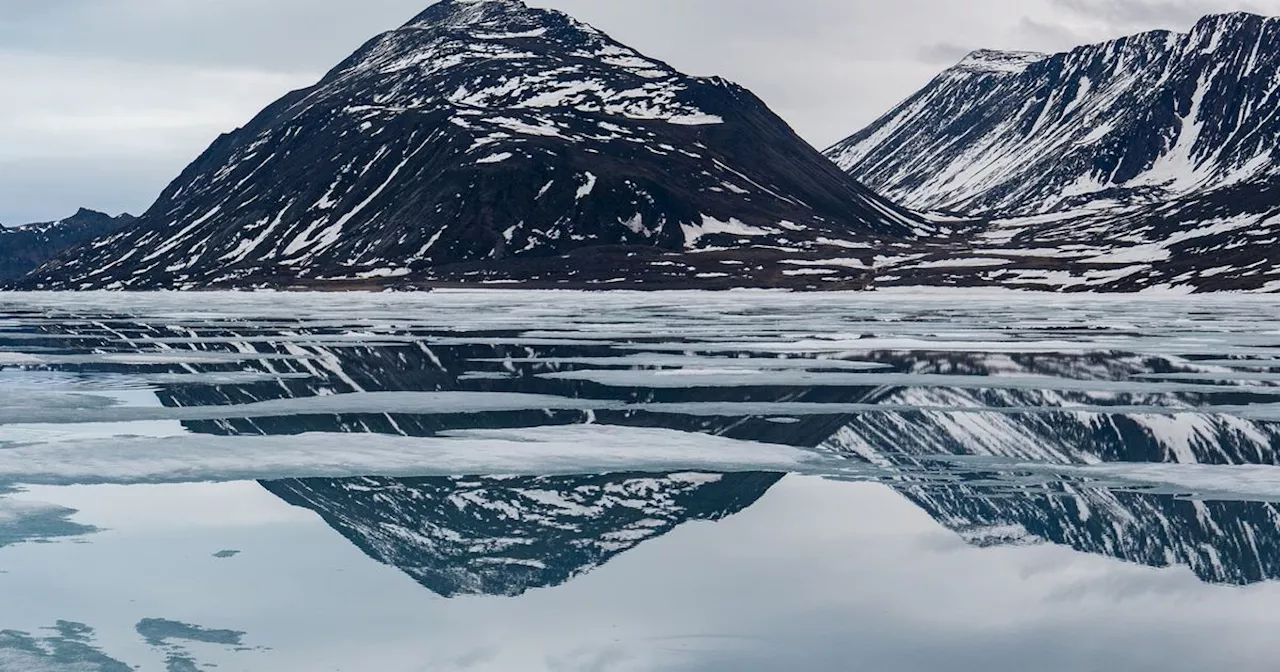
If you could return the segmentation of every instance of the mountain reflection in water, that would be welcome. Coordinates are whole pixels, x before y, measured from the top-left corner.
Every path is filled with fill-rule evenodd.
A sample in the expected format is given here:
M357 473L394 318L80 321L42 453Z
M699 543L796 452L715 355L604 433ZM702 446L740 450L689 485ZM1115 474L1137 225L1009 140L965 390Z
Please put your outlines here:
M443 598L471 594L518 596L532 589L560 585L649 540L664 535L682 523L697 520L716 521L751 506L782 478L782 474L752 473L722 474L678 473L563 477L405 478L297 479L262 482L263 487L289 503L312 510L374 560L397 567Z
M743 342L714 344L641 334L600 338L506 330L457 331L264 320L164 322L96 315L92 319L34 320L8 330L40 345L4 347L31 355L20 370L58 372L91 385L108 377L144 380L161 404L154 416L174 418L187 433L223 436L290 436L310 433L433 436L451 430L523 428L575 424L657 428L799 447L884 469L883 482L975 546L1047 543L1154 567L1185 565L1210 584L1247 584L1280 578L1280 509L1267 501L1206 501L1189 493L1156 492L1063 478L1030 484L1012 470L956 465L943 457L992 457L1043 465L1134 463L1280 465L1280 426L1267 415L1280 396L1276 365L1244 345L1189 355L1113 352L948 352L887 347L784 354ZM748 508L783 476L748 470L743 473L676 473L522 477L393 478L378 476L263 480L262 486L288 503L311 509L368 556L403 571L441 597L478 594L510 596L561 584L689 521L717 521ZM582 402L582 408L419 409L331 411L309 409L308 401L383 392L436 392L538 395ZM142 348L161 356L150 363L106 356ZM241 413L243 405L292 401L277 411ZM35 407L15 402L7 412L17 422ZM1054 330L1055 339L1082 335Z

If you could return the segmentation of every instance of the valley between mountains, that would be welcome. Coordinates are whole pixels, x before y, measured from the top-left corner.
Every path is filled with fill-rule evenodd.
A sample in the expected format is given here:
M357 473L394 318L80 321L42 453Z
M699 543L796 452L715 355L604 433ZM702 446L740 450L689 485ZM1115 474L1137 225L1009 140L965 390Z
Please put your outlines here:
M751 91L723 79L688 76L558 11L531 8L518 0L443 0L399 28L376 36L311 87L289 93L242 127L223 135L176 178L142 216L113 218L86 211L60 223L0 231L0 280L19 290L122 290L251 288L417 289L441 286L664 289L762 287L804 290L844 290L883 287L998 287L1052 291L1280 291L1280 271L1272 259L1280 234L1276 156L1280 143L1280 20L1242 13L1207 16L1184 33L1150 32L1053 54L976 51L868 127L822 153L809 145Z

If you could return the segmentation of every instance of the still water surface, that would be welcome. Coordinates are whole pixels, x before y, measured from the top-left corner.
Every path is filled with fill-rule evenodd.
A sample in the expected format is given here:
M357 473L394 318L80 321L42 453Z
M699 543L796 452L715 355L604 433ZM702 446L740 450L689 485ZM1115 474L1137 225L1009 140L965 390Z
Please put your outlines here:
M205 294L201 295L0 295L0 670L593 670L1273 670L1280 652L1280 374L1280 301L1260 298L1075 298L969 293L801 296L763 292L631 294L440 292L427 295Z

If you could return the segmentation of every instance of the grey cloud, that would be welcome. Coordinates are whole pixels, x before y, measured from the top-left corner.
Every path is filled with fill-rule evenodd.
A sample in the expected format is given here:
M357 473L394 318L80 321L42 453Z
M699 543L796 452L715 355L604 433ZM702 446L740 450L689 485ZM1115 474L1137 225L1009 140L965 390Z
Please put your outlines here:
M11 225L54 220L69 216L82 206L115 214L127 211L137 214L146 209L168 182L173 179L194 156L181 155L143 159L49 159L14 161L0 161L0 223Z
M1133 639L1133 630L1105 623L1093 628L1076 623L1060 623L1073 634L1066 636L1047 627L1011 627L1007 630L961 633L914 629L907 622L880 623L870 615L850 620L847 614L831 613L804 623L787 623L790 641L785 651L762 648L745 652L722 652L682 666L665 668L678 672L710 672L729 669L741 672L768 672L776 670L892 670L896 672L984 672L1018 670L1042 672L1078 672L1084 670L1154 670L1177 671L1221 669L1268 670L1265 657L1248 650L1246 645L1228 655L1230 663L1222 659L1223 650L1206 648L1193 625L1183 625L1169 632L1145 632ZM800 635L806 626L814 630Z
M1028 17L1024 17L1018 22L1019 32L1032 37L1036 42L1052 46L1042 51L1058 51L1068 49L1074 46L1095 41L1095 36L1089 32L1067 26L1059 22L1045 21Z
M426 8L427 0L0 0L0 71L7 85L0 92L0 222L61 217L82 205L102 209L143 210L188 157L195 157L217 133L244 123L257 108L291 88L312 81L377 33L396 27ZM816 146L827 146L871 122L971 50L979 48L1055 51L1150 28L1188 28L1199 14L1236 9L1280 12L1278 0L893 0L572 0L527 0L532 4L559 8L614 35L618 39L693 75L723 75L752 89ZM113 156L131 167L97 174Z
M923 63L946 66L957 63L975 49L946 42L942 42L921 46L916 52L918 60Z
M1248 11L1265 12L1266 8L1247 0L1224 2L1220 0L1052 0L1053 4L1069 12L1101 20L1113 26L1126 28L1149 29L1153 27L1184 28L1204 15L1229 11Z
M13 9L6 2L0 10L0 43L10 49L148 63L187 63L196 65L258 67L286 70L318 68L320 63L331 65L374 35L403 23L425 7L423 0L361 0L358 11L353 3L338 1L318 2L306 0L221 0L217 2L173 2L169 0L59 0L38 8L21 5Z
M1156 29L1171 29L1175 31L1184 31L1204 15L1231 12L1250 12L1260 14L1280 13L1280 3L1274 0L1051 0L1053 5L1064 12L1105 26L1112 35Z

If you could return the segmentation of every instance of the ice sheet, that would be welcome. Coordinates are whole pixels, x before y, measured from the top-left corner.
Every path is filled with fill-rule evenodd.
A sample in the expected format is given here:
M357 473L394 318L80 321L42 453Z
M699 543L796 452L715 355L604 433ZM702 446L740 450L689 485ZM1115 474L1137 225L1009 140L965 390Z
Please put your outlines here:
M0 450L0 483L47 484L157 483L228 481L292 477L412 476L486 474L529 475L603 473L616 471L743 470L794 471L823 459L815 453L792 448L668 430L580 425L512 430L481 430L452 432L440 437L412 438L377 435L323 434L230 437L193 435L171 437L31 443Z
M509 393L463 392L363 392L348 394L277 399L253 403L217 406L69 408L65 406L44 407L0 408L0 437L4 436L4 426L13 424L125 422L160 420L208 420L296 415L356 414L362 413L423 414L463 414L531 410L593 410L619 407L621 403L604 400L583 400L545 395Z
M963 389L1023 389L1098 392L1161 393L1187 392L1202 393L1247 392L1264 395L1280 395L1280 387L1262 386L1224 386L1137 381L1077 380L1068 378L922 374L767 371L763 369L728 369L678 370L584 370L538 374L546 379L586 381L608 386L661 388L771 386L812 387L945 387Z

